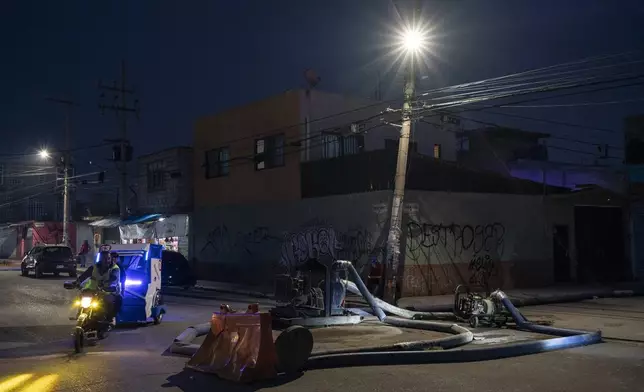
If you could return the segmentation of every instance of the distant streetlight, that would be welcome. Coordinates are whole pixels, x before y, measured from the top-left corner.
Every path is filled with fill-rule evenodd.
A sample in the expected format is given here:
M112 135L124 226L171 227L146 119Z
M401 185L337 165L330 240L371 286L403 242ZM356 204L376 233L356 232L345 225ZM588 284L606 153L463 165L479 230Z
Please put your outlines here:
M40 150L38 154L41 159L46 159L50 158L50 154L47 150L43 149L41 150Z

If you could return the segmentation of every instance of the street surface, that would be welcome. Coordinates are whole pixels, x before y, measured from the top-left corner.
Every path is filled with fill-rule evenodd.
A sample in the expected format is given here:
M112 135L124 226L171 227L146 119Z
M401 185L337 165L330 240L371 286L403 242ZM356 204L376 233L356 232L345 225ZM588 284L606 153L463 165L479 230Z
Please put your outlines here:
M342 389L356 391L471 391L481 392L505 390L520 391L639 391L644 383L644 345L641 333L644 329L644 298L608 299L521 309L530 318L550 318L559 326L592 329L604 329L609 336L620 340L582 348L488 362L453 364L348 368L310 371L292 379L280 378L272 382L249 385L238 385L222 381L213 376L183 371L186 357L175 357L165 353L173 338L188 326L209 321L212 312L223 302L242 309L255 300L228 294L209 299L166 297L168 313L162 324L114 331L106 340L81 355L72 355L70 333L73 321L68 320L73 293L62 288L65 278L47 277L41 280L20 277L18 272L8 271L0 274L0 391L92 391L96 392L143 391L203 391L210 390L233 391L330 391ZM515 336L505 330L482 331L478 336ZM267 300L258 300L264 309L271 303ZM518 341L530 334L516 334Z

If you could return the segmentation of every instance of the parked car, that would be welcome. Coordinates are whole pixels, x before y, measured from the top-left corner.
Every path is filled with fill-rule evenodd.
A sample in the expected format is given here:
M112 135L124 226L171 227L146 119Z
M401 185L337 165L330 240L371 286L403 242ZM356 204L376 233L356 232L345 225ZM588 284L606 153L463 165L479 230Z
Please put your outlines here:
M196 283L196 277L189 264L188 260L179 252L164 250L162 254L162 269L161 273L162 277L162 286L178 286L186 288L193 287Z
M21 263L21 272L23 276L28 276L32 270L35 274L36 278L41 278L44 273L53 273L56 277L63 273L68 273L70 277L77 277L76 261L71 248L63 245L38 245L30 250L25 256Z

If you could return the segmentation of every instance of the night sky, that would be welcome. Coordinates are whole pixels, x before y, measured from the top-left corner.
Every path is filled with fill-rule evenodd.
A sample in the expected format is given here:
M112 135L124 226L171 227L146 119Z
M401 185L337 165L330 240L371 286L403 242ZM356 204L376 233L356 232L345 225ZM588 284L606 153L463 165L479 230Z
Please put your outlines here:
M304 85L303 71L310 66L322 77L321 90L366 97L372 95L381 72L385 97L396 98L402 89L402 77L390 71L385 45L397 20L389 0L323 0L224 1L206 0L176 1L111 0L53 1L5 0L0 3L2 58L0 109L0 128L5 140L0 153L31 151L41 146L62 147L63 109L44 100L48 96L72 98L81 105L73 111L74 148L100 143L103 138L118 137L117 121L110 112L101 117L98 107L98 79L109 82L118 78L121 58L126 60L130 83L137 89L142 111L140 121L131 120L130 135L137 155L175 145L191 145L194 118ZM435 47L430 69L419 89L432 88L482 79L592 56L641 49L644 42L644 0L542 0L536 1L484 0L423 1L423 14L435 27ZM644 112L644 100L620 105L548 109L506 109L507 112L620 130L624 115ZM502 117L487 115L479 118L531 130L621 145L621 135L523 121L518 123ZM643 86L623 90L568 98L550 103L598 101L644 98ZM108 147L77 153L77 163L110 155ZM587 158L552 152L552 160ZM572 149L588 149L593 147L563 143ZM102 165L109 166L109 162L99 159Z

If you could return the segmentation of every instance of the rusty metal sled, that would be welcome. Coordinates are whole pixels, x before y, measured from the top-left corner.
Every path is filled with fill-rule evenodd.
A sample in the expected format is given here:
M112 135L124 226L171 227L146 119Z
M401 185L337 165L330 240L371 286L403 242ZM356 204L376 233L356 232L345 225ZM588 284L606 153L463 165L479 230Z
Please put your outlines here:
M187 368L203 372L215 374L221 378L237 382L248 382L269 379L277 376L277 355L272 336L271 317L269 313L260 313L257 305L251 304L246 313L235 313L226 305L222 305L219 312L212 314L210 331L201 346L186 365Z

